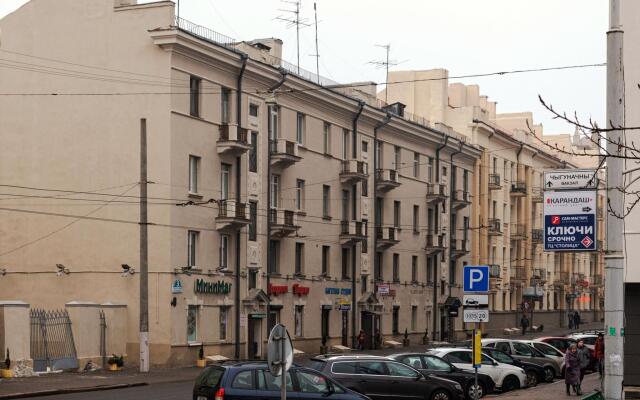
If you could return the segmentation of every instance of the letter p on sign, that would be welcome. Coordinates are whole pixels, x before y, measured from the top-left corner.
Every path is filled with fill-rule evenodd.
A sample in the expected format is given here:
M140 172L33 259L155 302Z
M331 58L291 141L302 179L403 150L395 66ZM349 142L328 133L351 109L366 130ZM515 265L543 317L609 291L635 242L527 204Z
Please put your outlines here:
M463 276L464 280L464 292L488 292L489 288L489 266L464 266Z

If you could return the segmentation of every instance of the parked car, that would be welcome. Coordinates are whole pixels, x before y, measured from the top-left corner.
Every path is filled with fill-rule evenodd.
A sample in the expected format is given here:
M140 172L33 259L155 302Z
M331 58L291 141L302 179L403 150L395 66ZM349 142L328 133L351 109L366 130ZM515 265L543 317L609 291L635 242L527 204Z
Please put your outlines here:
M564 354L569 347L573 344L577 344L577 341L575 339L564 337L543 337L535 339L536 341L546 343L551 345L560 351Z
M540 342L536 340L521 340L521 342L525 343L533 347L539 351L547 357L556 361L560 367L559 375L556 377L563 377L564 375L565 362L563 353L548 343Z
M246 399L275 400L280 399L281 378L273 376L268 369L266 362L231 362L210 366L204 369L196 379L193 391L193 400L237 400ZM319 372L312 369L297 366L293 366L288 372L287 379L287 397L294 399L366 400L369 400L366 396L352 391L348 389Z
M575 334L572 334L568 336L568 337L577 341L583 340L582 341L584 342L585 346L589 348L590 350L595 351L595 343L597 339L597 334L590 334L579 333Z
M483 397L487 394L492 393L495 387L495 383L490 376L482 373L478 373L478 386L475 385L475 375L472 371L463 370L437 356L423 353L401 353L388 356L390 358L408 365L420 371L426 376L432 375L452 380L460 384L463 388L467 400L475 400L475 393L478 393L479 397Z
M556 376L561 375L561 365L555 360L548 358L544 354L528 344L516 340L502 339L482 339L482 343L483 347L490 347L504 352L514 358L519 360L537 365L543 368L544 372L544 375L541 381L548 382L552 382Z
M432 375L426 376L419 371L405 364L389 358L376 356L329 356L316 357L310 360L309 366L339 382L344 386L356 392L364 394L375 400L388 400L401 398L408 400L464 400L464 394L462 386L458 383L451 380L437 377Z
M538 365L516 359L504 352L491 348L483 348L482 350L497 361L501 363L518 367L523 369L526 374L526 386L529 387L537 386L538 382L544 382L546 378L544 368Z
M518 389L526 386L526 374L523 369L512 365L500 363L484 353L482 355L482 363L480 368L480 372L489 375L495 383L496 389L503 391L503 392ZM451 363L458 368L473 371L472 356L472 351L467 348L448 348L444 347L430 350L427 354L436 355Z

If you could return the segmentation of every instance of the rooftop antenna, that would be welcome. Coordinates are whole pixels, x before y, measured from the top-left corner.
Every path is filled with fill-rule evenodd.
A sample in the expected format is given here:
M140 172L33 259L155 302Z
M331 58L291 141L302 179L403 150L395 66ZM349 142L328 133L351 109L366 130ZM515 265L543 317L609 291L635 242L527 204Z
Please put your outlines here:
M317 83L320 84L319 62L319 57L320 57L319 53L318 38L318 25L317 6L316 2L314 2L314 6L315 26L315 48L316 50L314 55L313 55L316 59L316 65Z
M300 74L300 32L301 26L306 27L310 26L306 19L301 19L300 16L301 3L299 0L293 1L286 0L282 0L282 2L293 6L295 9L278 9L278 10L293 16L288 17L281 15L276 17L275 19L280 21L287 22L287 28L296 27L296 34L297 56L297 73Z
M407 61L408 60L404 60L400 62L396 60L390 60L390 55L391 43L381 45L376 45L374 46L383 48L386 52L386 56L385 60L379 60L369 61L368 64L372 64L378 68L385 68L386 72L385 77L385 103L388 103L388 93L389 71L389 66L396 66Z
M177 2L177 20L179 21L180 19L180 0L176 0ZM179 26L179 22L178 23Z

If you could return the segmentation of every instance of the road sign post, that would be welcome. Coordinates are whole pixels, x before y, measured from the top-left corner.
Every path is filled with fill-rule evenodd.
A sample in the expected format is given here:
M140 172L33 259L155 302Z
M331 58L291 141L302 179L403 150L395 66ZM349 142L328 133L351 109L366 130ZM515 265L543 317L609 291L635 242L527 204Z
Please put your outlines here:
M281 324L277 324L272 329L268 339L267 348L268 366L270 371L273 376L281 376L281 400L286 400L286 387L287 373L293 362L293 348L290 336L285 326Z
M489 318L488 302L489 280L489 266L464 266L463 273L463 290L465 294L463 297L463 322L474 324L472 346L474 374L474 400L479 400L478 383L478 369L482 364L481 339L482 335L478 324L482 322L488 322Z

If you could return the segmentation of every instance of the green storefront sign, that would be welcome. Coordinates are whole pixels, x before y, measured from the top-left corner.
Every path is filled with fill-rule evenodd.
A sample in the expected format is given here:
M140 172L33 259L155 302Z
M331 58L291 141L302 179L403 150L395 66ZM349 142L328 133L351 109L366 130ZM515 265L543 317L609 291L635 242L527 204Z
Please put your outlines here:
M202 279L197 279L195 283L195 293L212 294L225 294L225 295L230 293L232 284L223 281L211 282L207 282Z

